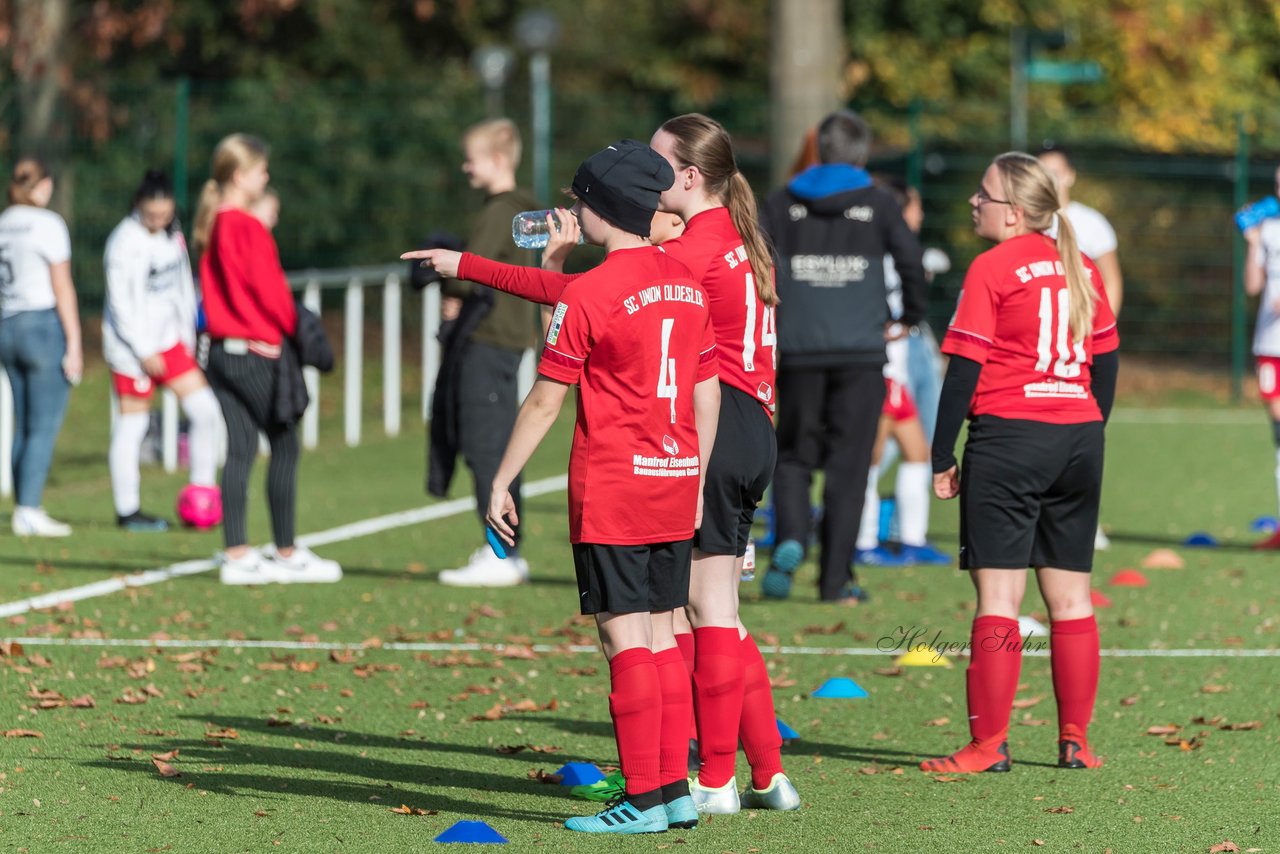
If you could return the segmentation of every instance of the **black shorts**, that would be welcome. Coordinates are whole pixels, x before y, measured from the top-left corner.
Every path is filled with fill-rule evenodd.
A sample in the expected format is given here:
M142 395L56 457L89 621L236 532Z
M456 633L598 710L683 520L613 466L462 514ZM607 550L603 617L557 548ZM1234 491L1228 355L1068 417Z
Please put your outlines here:
M693 545L708 554L744 556L755 511L772 479L777 457L776 435L771 421L756 398L721 382L721 401L718 428L705 480L702 525L694 534Z
M1103 471L1104 433L1102 421L1061 425L980 415L970 425L961 467L960 490L960 564L961 569L1050 567L1089 573L1092 567Z
M612 545L581 543L572 545L582 614L659 612L683 608L688 602L692 545L690 539L672 542L643 545Z

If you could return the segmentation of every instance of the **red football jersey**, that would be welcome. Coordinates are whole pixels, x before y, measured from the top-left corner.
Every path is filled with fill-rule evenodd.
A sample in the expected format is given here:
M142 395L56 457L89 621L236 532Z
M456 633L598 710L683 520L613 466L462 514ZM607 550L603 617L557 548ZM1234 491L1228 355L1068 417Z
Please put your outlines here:
M1114 351L1120 345L1115 319L1108 302L1099 271L1087 255L1082 257L1096 294L1092 333L1083 341L1073 341L1069 327L1069 291L1055 242L1039 232L1006 240L976 258L967 273L955 313L941 347L944 353L969 358L983 365L970 410L972 416L985 415L1063 424L1103 420L1091 390L1090 368L1094 355Z
M693 403L694 384L717 376L715 339L705 293L683 265L653 246L613 251L596 269L575 278L561 293L547 335L538 372L551 379L579 386L577 417L569 468L570 540L574 543L632 545L679 541L693 536L700 471L699 446Z
M776 369L776 330L774 309L763 304L758 295L754 274L740 237L726 207L717 207L692 217L680 237L663 243L661 249L687 266L710 300L710 309L716 336L721 381L755 397L768 411L774 408ZM562 291L576 276L498 263L469 253L462 254L458 277L481 282L541 304L554 304Z
M689 220L681 236L663 243L662 249L687 266L711 300L711 317L715 329L721 381L752 396L770 411L774 406L776 367L776 330L774 309L763 304L756 288L756 275L751 266L741 237L734 225L727 208L717 207L698 214Z

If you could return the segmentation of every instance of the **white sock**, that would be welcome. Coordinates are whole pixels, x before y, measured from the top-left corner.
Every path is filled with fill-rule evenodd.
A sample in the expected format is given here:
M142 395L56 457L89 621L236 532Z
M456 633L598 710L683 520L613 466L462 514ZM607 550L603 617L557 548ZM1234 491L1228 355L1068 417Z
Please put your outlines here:
M898 466L895 490L898 504L900 537L903 545L922 546L926 544L929 511L930 489L932 477L931 464L927 462L904 462Z
M137 412L118 415L113 426L109 454L109 464L115 508L118 516L128 516L140 510L140 477L139 468L141 447L150 426L150 416L148 412Z
M218 455L218 430L222 414L215 395L207 385L181 399L183 409L190 423L188 437L190 468L190 483L201 486L216 486Z
M879 527L880 499L878 489L880 467L874 464L869 467L866 492L856 547L861 550L868 550L876 548L879 543Z

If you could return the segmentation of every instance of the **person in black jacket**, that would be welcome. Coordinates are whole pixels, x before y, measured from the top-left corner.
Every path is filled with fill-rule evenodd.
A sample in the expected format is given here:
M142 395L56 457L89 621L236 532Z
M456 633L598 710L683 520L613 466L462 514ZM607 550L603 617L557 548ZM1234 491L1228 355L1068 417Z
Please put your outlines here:
M924 319L926 295L921 245L904 221L899 204L889 191L875 185L865 169L873 136L867 123L853 111L841 110L828 115L818 127L817 146L820 163L801 172L765 199L761 222L776 248L778 356L778 460L774 482L777 545L762 587L766 596L785 599L790 593L793 572L805 556L810 526L809 496L814 468L822 467L825 474L819 584L820 599L855 604L867 595L856 583L851 568L867 478L885 388L882 375L890 317L884 279L884 256L891 256L902 279L903 307L900 331Z

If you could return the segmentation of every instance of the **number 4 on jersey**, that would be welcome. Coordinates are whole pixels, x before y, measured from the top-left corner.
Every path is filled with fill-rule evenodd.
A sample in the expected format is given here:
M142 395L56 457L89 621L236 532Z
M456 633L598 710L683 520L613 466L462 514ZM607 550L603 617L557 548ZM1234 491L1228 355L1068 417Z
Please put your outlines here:
M676 362L675 358L669 358L671 336L675 321L673 317L662 320L662 330L660 368L656 396L660 399L666 398L670 400L670 420L672 424L676 423L676 402L678 391L677 383Z
M1070 295L1066 288L1059 290L1057 296L1057 316L1055 325L1053 292L1051 288L1045 287L1041 289L1039 313L1039 331L1037 345L1037 361L1035 366L1037 371L1046 371L1053 360L1053 374L1059 378L1072 379L1080 376L1082 363L1087 359L1082 342L1071 343L1069 323L1070 313ZM1053 341L1055 326L1057 359L1053 358Z

